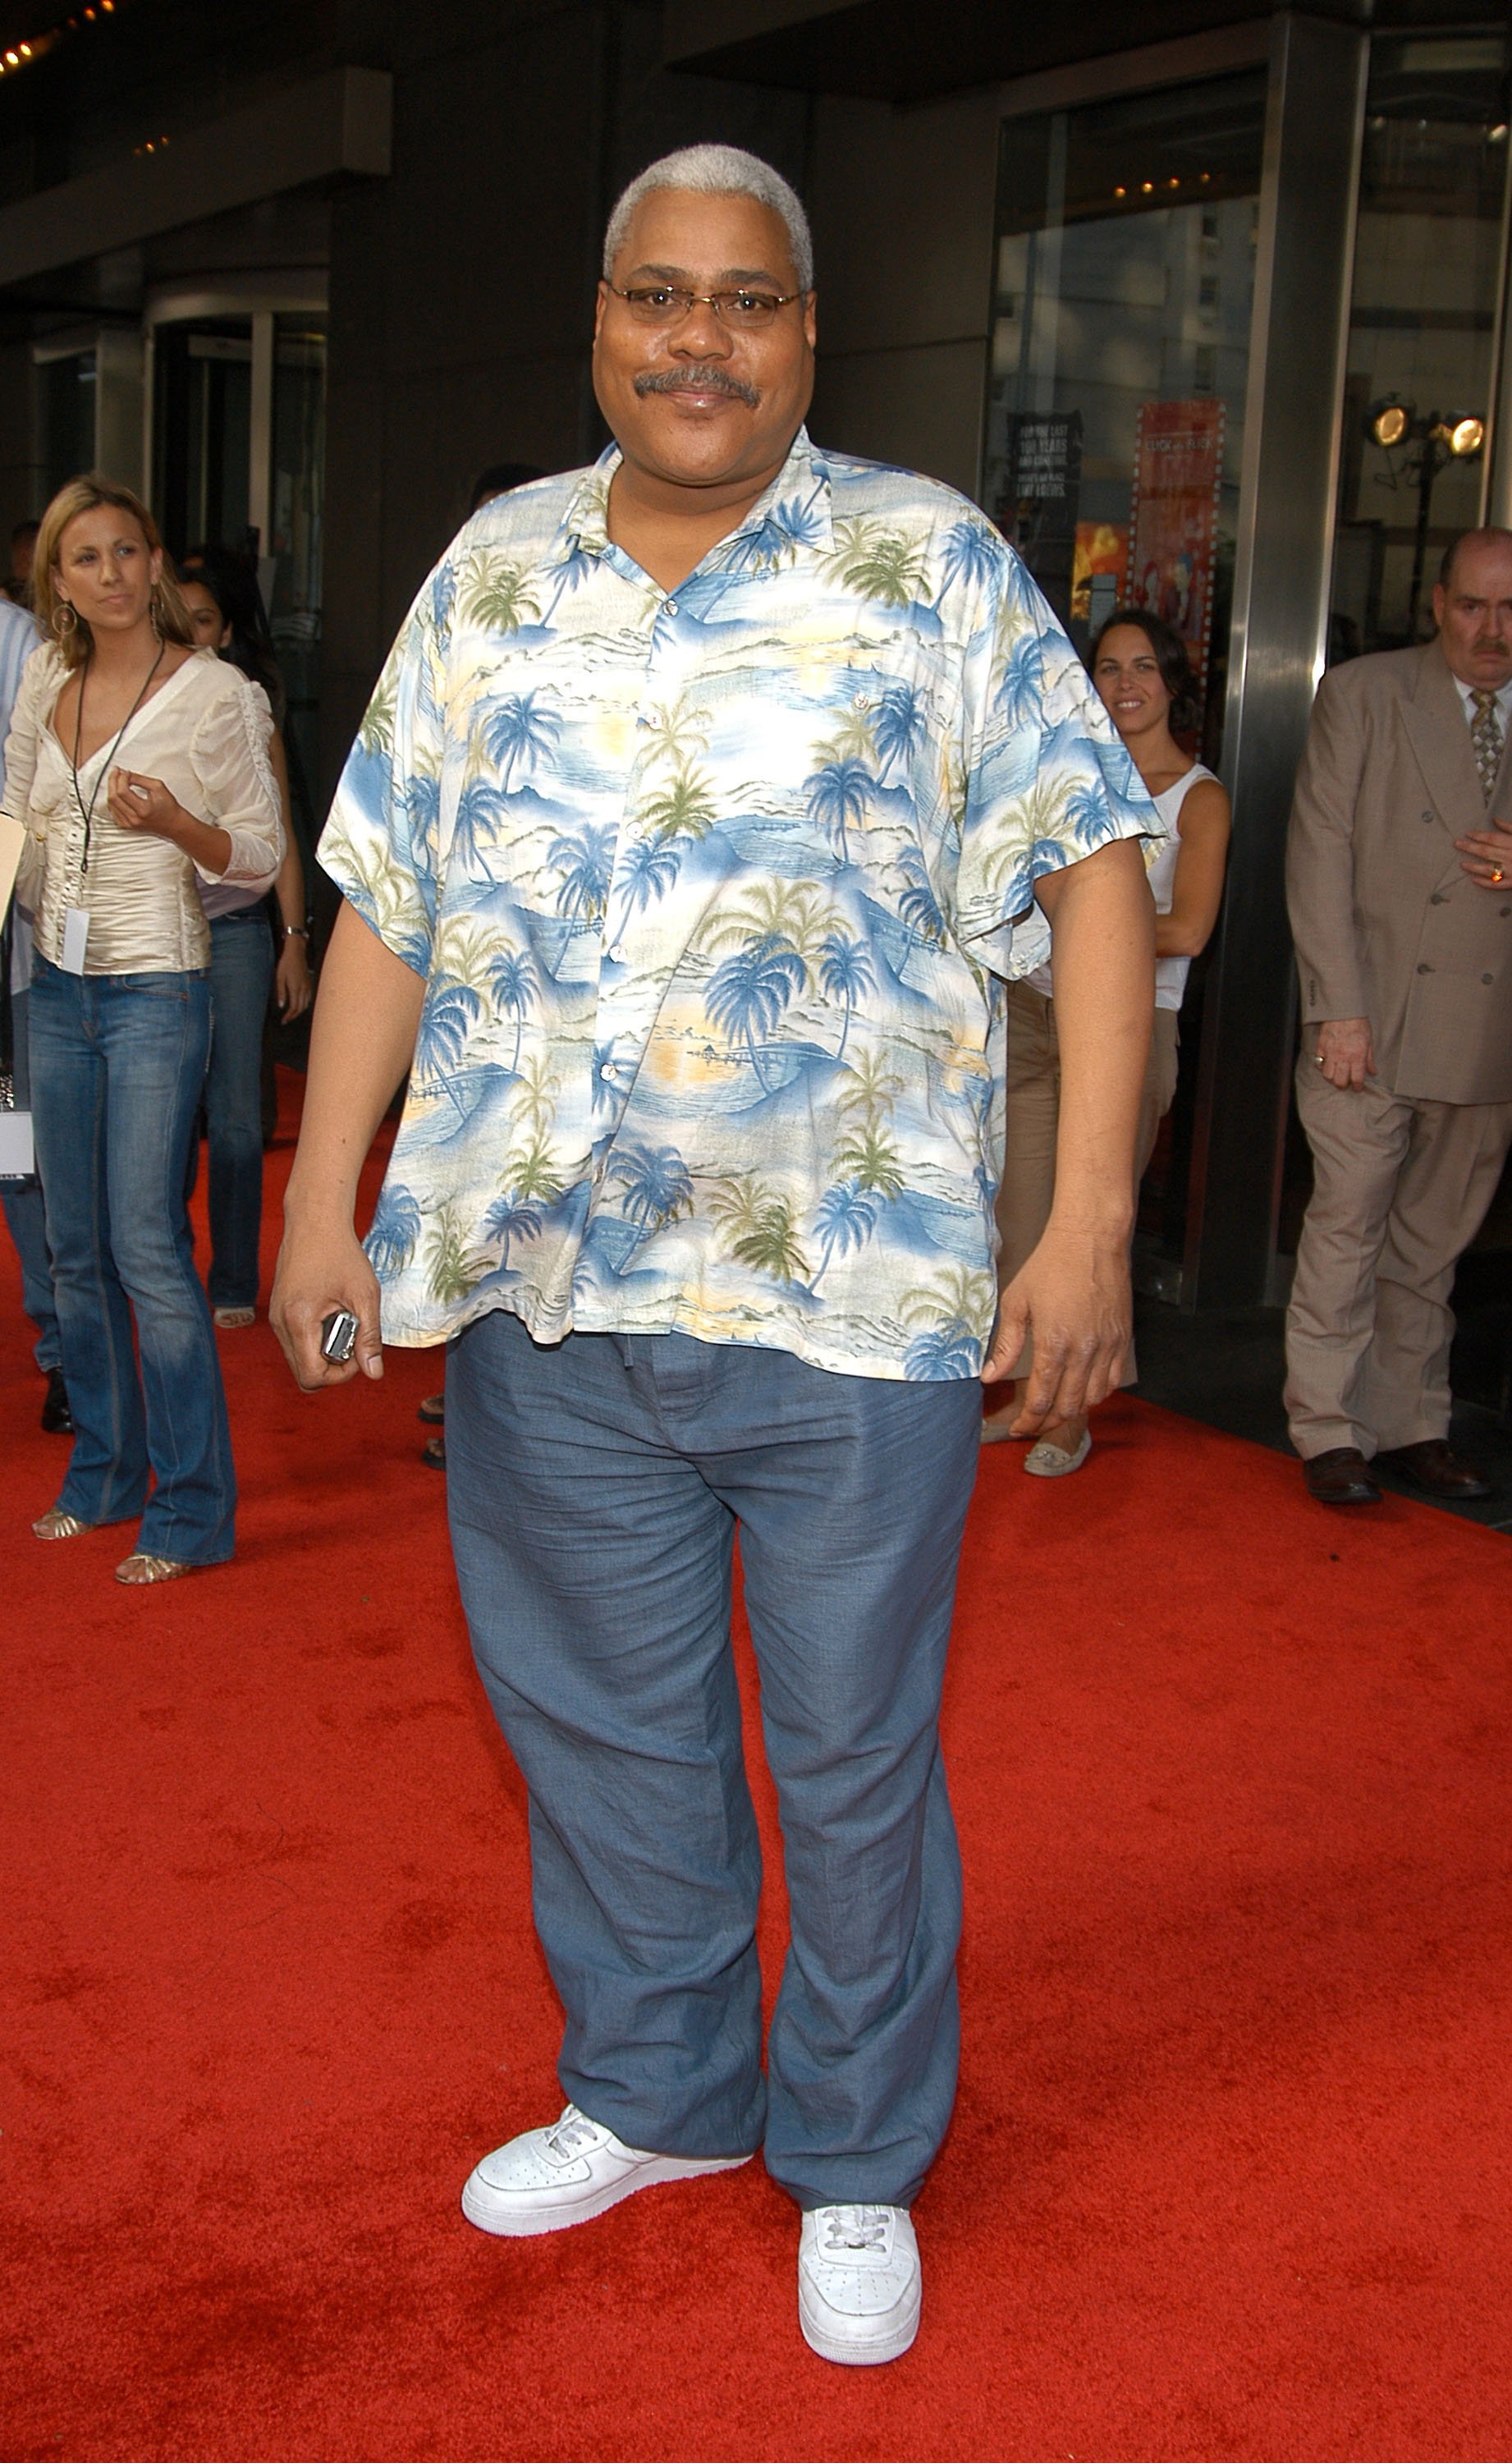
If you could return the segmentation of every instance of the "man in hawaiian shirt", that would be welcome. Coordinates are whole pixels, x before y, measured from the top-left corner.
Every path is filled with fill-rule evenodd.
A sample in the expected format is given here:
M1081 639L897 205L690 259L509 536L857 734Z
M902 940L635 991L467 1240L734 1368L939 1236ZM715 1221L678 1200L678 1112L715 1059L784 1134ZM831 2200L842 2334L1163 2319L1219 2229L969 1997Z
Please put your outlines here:
M815 331L810 234L793 192L753 157L708 146L665 159L634 184L611 221L594 338L596 394L616 443L594 468L508 494L471 519L421 594L377 689L321 848L346 898L325 969L274 1317L302 1386L381 1373L380 1339L449 1345L446 1403L452 1545L481 1675L529 1789L535 1920L567 2016L559 2072L569 2109L478 2164L463 2204L484 2230L529 2235L585 2221L637 2190L764 2158L801 2208L799 2318L816 2352L853 2365L896 2358L916 2335L921 2285L910 2209L947 2125L957 2075L960 1870L937 1728L957 1558L979 1449L980 1379L1004 1375L1032 1325L1035 1375L1020 1431L1074 1415L1114 1388L1127 1338L1133 1140L1153 998L1153 919L1138 839L1158 826L1072 652L1009 549L970 504L935 483L818 450L805 433ZM1055 1214L992 1329L1004 980L1041 959L1052 926L1064 1091ZM728 1638L736 1525L791 1897L791 1939L763 2074L755 1923L760 1866ZM365 1253L352 1228L357 1171L394 1086L409 1069L407 1106ZM320 1323L341 1307L361 1320L351 1367L322 1362Z

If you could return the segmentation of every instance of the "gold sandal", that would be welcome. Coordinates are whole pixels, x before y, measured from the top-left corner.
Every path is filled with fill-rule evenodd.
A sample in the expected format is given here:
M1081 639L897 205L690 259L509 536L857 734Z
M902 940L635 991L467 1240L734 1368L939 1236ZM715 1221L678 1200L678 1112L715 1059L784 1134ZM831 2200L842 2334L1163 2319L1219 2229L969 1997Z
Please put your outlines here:
M143 1586L173 1580L197 1569L193 1565L138 1551L132 1554L116 1568L116 1580L128 1586Z
M33 1534L40 1539L47 1540L64 1539L82 1535L95 1527L74 1515L55 1508L50 1510L32 1523Z

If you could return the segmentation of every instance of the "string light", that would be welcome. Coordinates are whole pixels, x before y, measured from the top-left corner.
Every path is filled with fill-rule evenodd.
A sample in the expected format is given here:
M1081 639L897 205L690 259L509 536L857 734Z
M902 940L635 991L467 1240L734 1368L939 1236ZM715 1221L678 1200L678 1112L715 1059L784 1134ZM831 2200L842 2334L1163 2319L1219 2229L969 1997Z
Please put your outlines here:
M106 17L117 13L124 0L92 0L83 10L61 19L53 26L0 53L0 79L12 75L47 55L66 35L81 32L85 24L97 25Z

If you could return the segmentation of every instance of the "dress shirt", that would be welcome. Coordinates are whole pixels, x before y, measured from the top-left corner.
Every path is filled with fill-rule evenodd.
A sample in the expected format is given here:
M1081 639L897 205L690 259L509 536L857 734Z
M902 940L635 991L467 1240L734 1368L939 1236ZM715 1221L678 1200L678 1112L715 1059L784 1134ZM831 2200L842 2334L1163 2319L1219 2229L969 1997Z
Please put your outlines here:
M1512 718L1512 679L1496 693L1497 712L1504 742ZM1475 689L1456 676L1453 679L1466 715L1467 723L1473 728L1477 714L1472 696Z
M1110 841L1161 828L1085 670L1014 554L972 505L933 482L817 450L801 430L781 474L745 519L674 592L663 591L607 535L614 447L593 468L509 492L472 518L421 592L386 666L344 774L319 856L355 907L427 985L407 1101L367 1249L381 1278L386 1338L434 1343L493 1308L514 1311L543 1342L578 1328L776 1346L825 1369L902 1380L976 1376L994 1319L992 1198L1002 1166L1003 977L1027 972L1048 947L1034 881Z
M211 650L196 650L135 713L119 743L113 738L79 767L76 793L70 759L52 728L53 713L68 671L54 646L44 643L28 663L7 743L5 807L30 833L16 894L32 911L36 946L50 962L61 963L65 912L80 906L90 914L85 974L195 970L208 966L210 940L195 882L212 879L168 838L119 828L109 813L107 768L119 766L160 780L192 817L227 830L232 843L226 878L264 890L275 877L285 850L279 802L268 753L271 718L266 694ZM93 800L87 842L84 817Z

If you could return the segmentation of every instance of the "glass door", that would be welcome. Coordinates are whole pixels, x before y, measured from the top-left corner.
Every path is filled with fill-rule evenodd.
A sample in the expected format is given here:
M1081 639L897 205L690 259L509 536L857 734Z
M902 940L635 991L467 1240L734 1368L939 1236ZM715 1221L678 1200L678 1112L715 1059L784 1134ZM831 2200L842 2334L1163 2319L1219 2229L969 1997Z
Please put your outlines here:
M1329 638L1329 662L1425 640L1433 630L1432 591L1443 552L1458 534L1483 519L1485 463L1508 180L1507 39L1498 32L1437 37L1377 36L1372 46L1352 288Z
M1220 759L1249 362L1266 83L1262 70L1007 121L1003 128L983 504L1026 561L1079 649L1118 604L1151 607L1182 632L1202 688L1203 719L1191 748L1215 768ZM1201 966L1198 962L1183 1009L1179 1090L1143 1186L1137 1255L1147 1288L1179 1287L1200 1029Z

